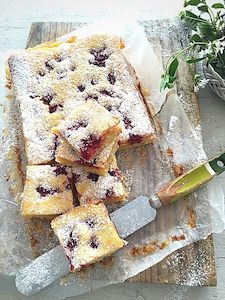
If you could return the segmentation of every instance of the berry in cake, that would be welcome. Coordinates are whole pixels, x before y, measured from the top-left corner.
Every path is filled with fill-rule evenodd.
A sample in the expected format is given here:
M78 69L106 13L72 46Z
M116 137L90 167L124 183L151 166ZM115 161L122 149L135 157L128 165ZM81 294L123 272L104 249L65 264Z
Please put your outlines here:
M91 201L97 201L101 200L108 204L113 203L123 202L126 198L127 195L124 188L123 183L123 178L120 170L118 169L115 156L114 156L113 160L110 165L107 175L103 176L100 176L96 174L87 172L81 167L73 167L73 173L76 179L75 185L78 197L81 204L87 203Z
M51 225L60 242L60 243L63 248L70 263L71 271L72 272L79 270L83 267L94 263L113 253L124 246L127 243L119 237L114 225L110 219L106 208L101 201L97 204L92 203L77 207L70 211L54 219L51 223Z
M71 187L71 183L72 175L70 167L65 167L58 164L52 166L50 165L27 166L26 173L26 180L23 192L21 196L21 212L23 216L28 217L46 217L58 215L67 211L73 208L73 197Z
M91 160L105 147L106 141L109 142L114 143L117 139L121 131L120 122L118 118L109 113L105 108L94 101L88 101L84 104L79 106L60 123L57 127L53 128L53 132L57 134L67 142L73 149L80 158L87 160Z
M69 144L65 141L64 140L60 140L60 142L57 148L55 155L55 160L61 164L71 166L81 166L84 170L88 172L93 173L100 175L107 175L107 173L109 169L109 165L110 163L113 159L115 153L118 147L118 142L119 141L106 143L105 147L97 154L95 158L89 161L83 159L79 157Z

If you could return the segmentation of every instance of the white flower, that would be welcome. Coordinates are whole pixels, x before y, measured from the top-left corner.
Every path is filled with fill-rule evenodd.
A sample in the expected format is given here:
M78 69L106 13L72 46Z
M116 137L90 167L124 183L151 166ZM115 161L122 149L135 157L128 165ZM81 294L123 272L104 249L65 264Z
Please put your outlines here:
M204 88L209 81L209 79L203 78L202 79L201 75L197 74L195 74L194 81L194 91L197 92L198 92L200 87L203 88Z
M221 54L223 54L225 47L225 42L224 38L222 38L217 40L210 42L212 41L209 41L206 49L200 51L199 53L200 57L207 56L209 54L216 56L220 53Z
M198 86L204 88L209 81L209 79L204 78L199 82Z

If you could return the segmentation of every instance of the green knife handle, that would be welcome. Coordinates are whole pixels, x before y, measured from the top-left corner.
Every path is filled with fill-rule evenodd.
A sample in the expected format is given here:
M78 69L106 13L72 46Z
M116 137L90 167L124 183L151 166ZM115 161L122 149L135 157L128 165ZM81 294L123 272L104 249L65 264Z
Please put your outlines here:
M217 175L225 171L225 153L201 165L196 167L188 172L180 176L164 186L160 191L156 193L162 205L168 205L185 196L198 188L203 184L209 181Z

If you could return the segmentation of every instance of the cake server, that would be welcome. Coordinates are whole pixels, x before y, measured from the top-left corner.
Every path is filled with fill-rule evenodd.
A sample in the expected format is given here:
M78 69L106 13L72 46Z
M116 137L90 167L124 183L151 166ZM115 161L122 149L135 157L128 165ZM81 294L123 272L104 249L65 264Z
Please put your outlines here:
M114 212L110 214L110 217L116 227L121 238L125 238L154 220L156 216L156 209L172 203L190 193L199 187L224 171L225 171L225 153L199 166L184 174L170 182L163 187L151 198L141 196L130 202ZM28 295L33 295L56 280L70 272L70 266L62 247L58 246L40 256L27 265L17 271L15 281L17 289L23 294Z

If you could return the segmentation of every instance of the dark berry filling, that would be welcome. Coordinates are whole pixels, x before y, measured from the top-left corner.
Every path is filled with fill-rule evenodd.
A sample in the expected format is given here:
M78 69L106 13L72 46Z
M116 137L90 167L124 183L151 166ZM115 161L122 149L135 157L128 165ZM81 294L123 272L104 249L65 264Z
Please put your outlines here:
M112 189L114 188L110 188L106 190L106 198L110 198L114 196L115 194L114 190Z
M96 236L92 236L90 242L90 247L94 249L97 249L99 245L99 243Z
M95 154L96 153L96 149L100 148L102 145L103 141L102 137L96 136L95 134L91 134L88 138L84 139L81 140L82 146L80 149L82 158L87 159L85 160L90 160Z
M37 95L37 94L33 92L34 93L32 93L28 96L33 99L39 97L39 95Z
M109 56L110 55L105 52L106 47L101 48L103 49L91 49L90 52L94 57L92 57L94 58L89 60L89 63L95 65L99 67L105 67L105 63L106 59L108 59Z
M99 175L92 173L88 173L90 174L86 177L89 179L95 182L97 182L99 177Z
M132 122L129 118L125 116L123 119L124 124L126 129L132 129L133 127Z
M101 89L100 94L112 97L115 97L115 95L113 91L105 90L106 89L102 90Z
M98 80L96 79L92 79L91 82L92 85L96 85L98 82Z
M95 224L94 220L89 218L89 220L88 218L85 222L90 228L94 228Z
M112 105L109 105L105 107L108 111L111 111L112 109Z
M80 92L83 92L85 90L85 86L81 84L77 86L77 87Z
M68 173L66 167L61 165L57 165L57 167L56 165L53 171L56 175L57 176L62 174L67 175L68 175Z
M61 62L63 59L63 57L61 55L57 55L56 57L55 55L55 59L57 62Z
M65 189L70 190L71 188L71 184L69 183L67 183L65 187Z
M112 85L114 85L116 81L116 80L115 76L113 72L112 72L108 74L107 79Z
M108 173L110 176L117 177L119 180L121 177L121 173L119 169L116 169L108 171Z
M74 181L75 184L79 182L80 180L81 175L79 174L74 173L73 175Z
M95 94L88 94L86 98L84 99L86 100L91 99L98 100L98 96Z
M42 96L41 100L44 104L49 105L50 103L53 99L55 95L56 94L54 94L50 92L46 93L46 94Z
M78 246L78 239L73 233L72 231L70 234L70 235L69 239L67 243L66 247L70 249L68 250L73 250L74 248Z
M42 197L46 197L48 195L52 195L56 193L59 193L59 189L58 188L56 189L49 189L45 188L42 186L38 186L36 189L36 190L41 196Z
M58 78L59 80L65 78L67 74L66 75L67 71L65 70L59 70L57 71L58 75Z
M56 112L59 108L63 108L63 105L61 104L57 104L53 105L50 105L49 108L49 112L52 113Z
M75 123L71 126L66 129L70 131L71 130L78 130L79 128L83 128L87 127L88 123L86 120L83 120L79 121ZM68 138L70 136L69 134Z
M70 264L70 271L73 272L74 272L74 264L73 266L71 258L67 255L66 256Z
M140 143L142 142L143 137L141 137L141 136L130 133L129 136L129 141L131 144Z
M76 67L75 65L72 65L69 67L71 71L75 71Z
M54 154L54 156L57 149L60 144L59 139L57 135L54 135L53 142L54 143L52 147L51 146L51 150L53 150Z
M42 77L46 74L45 71L41 70L38 72L38 76L39 75Z
M46 60L45 65L49 72L50 71L54 69L54 65L52 61L51 63L50 59L49 61L47 61Z

